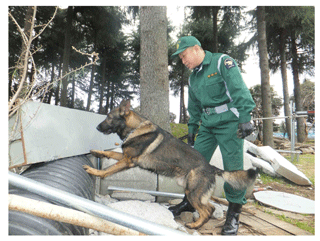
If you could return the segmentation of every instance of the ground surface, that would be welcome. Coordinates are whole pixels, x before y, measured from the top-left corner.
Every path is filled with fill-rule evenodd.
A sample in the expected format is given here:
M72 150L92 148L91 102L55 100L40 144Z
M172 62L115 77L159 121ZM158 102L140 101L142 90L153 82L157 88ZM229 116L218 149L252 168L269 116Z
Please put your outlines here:
M289 212L266 206L252 199L244 206L247 208L256 212L256 215L251 215L247 213L242 213L240 220L240 226L238 235L315 235L315 215L308 215ZM293 164L308 177L313 184L310 186L300 186L295 184L284 178L273 178L267 175L261 175L256 184L259 188L266 188L275 191L290 193L310 199L315 200L315 155L309 154L304 155L300 155L299 162L294 161ZM225 221L225 211L224 213L224 217L219 220L211 218L206 224L197 231L200 235L221 235L221 229ZM185 224L184 218L178 217L174 220L182 224ZM193 230L188 230L188 232L193 233ZM286 156L286 158L290 160L290 157Z
M312 183L312 186L300 186L293 183L284 178L273 178L267 175L261 175L260 180L257 181L256 186L263 188L271 188L271 190L276 191L289 193L315 200L315 154L303 154L299 156L299 162L295 160L291 162L303 173L307 176ZM246 205L247 208L252 208L253 210L257 210L269 215L272 217L277 218L273 221L279 220L279 221L294 225L311 234L315 234L315 215L310 215L298 214L275 209L276 208L267 207L260 204L253 200L249 201ZM202 235L220 235L221 229L225 219L225 212L224 217L220 220L210 219L208 223L198 230ZM248 225L243 222L240 226L239 235L264 235L264 234L252 226ZM187 126L182 124L172 124L171 127L173 135L177 137L185 136L187 133ZM305 144L313 146L314 150L314 140L308 140ZM179 216L176 220L177 222L184 223ZM290 161L290 155L284 155ZM267 224L262 224L260 228L261 228ZM278 235L282 235L279 231ZM247 219L245 216L244 220Z

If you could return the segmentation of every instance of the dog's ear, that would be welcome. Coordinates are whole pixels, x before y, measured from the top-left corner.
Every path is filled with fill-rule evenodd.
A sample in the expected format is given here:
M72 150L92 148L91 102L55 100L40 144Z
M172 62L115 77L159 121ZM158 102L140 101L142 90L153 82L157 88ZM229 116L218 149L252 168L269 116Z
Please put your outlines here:
M130 112L130 100L122 100L120 104L120 116L127 116Z

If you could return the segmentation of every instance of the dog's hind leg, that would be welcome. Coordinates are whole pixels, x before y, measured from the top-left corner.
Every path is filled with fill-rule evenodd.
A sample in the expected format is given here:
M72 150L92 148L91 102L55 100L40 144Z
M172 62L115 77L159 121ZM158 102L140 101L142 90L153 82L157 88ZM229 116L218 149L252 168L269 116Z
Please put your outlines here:
M213 208L209 205L209 199L212 195L214 186L206 176L207 175L199 175L201 170L191 170L187 177L186 194L188 199L191 204L198 212L200 217L196 222L185 224L189 228L195 229L200 227L208 221L211 216L213 212Z
M128 158L124 158L122 159L113 165L104 170L99 170L91 167L87 165L84 165L83 168L90 174L104 178L113 174L124 170L129 169L135 166L131 159Z
M199 217L197 221L192 223L187 223L186 225L188 228L195 229L199 228L208 221L211 216L213 212L213 210L211 206L202 204L198 197L193 198L188 195L188 199L194 208L198 211L199 215Z
M123 159L124 155L121 153L116 152L112 151L103 151L95 150L91 150L90 153L96 157L101 158L105 157L107 158L111 158L119 161L119 160Z

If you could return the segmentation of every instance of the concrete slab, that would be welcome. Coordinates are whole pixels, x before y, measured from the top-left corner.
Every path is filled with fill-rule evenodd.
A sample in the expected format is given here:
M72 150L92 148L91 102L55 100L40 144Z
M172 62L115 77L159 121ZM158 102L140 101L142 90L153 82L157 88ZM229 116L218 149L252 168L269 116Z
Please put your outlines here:
M157 203L144 202L140 201L123 201L115 203L114 203L107 205L110 207L129 214L142 218L151 222L157 223L174 229L178 229L180 227L179 226L175 221L172 213L166 208Z
M100 194L104 195L109 194L107 190L109 186L123 187L156 191L174 193L184 193L184 189L176 183L175 179L166 177L161 175L157 175L148 171L142 169L138 167L136 167L113 175L104 179L101 179L101 183ZM210 164L215 166L223 170L222 156L219 148L219 146L213 155ZM225 197L223 187L224 183L223 178L217 177L216 189L213 196L220 197ZM127 193L123 193L119 194L116 193L111 196L123 200L132 199L137 199L136 194ZM102 169L104 169L111 165L117 162L112 159L102 158ZM244 159L244 169L246 170L253 167L249 158L245 156ZM166 202L171 198L161 197L157 197L157 202ZM252 195L253 185L247 189L247 193L246 197L251 197ZM139 200L154 200L154 198L147 198L143 199L143 195L139 196ZM117 148L112 151L122 152L122 148Z
M109 186L113 186L140 189L157 191L157 175L149 171L136 167L112 175L101 180L100 187L100 194L104 195L108 194L107 190ZM136 196L138 194L125 193L120 194L110 195L114 198L123 200L132 199L137 199ZM102 164L101 169L105 169L110 166L116 163L117 161L113 159L102 158L101 160ZM155 201L155 197L148 195L142 195L138 198L141 200L146 200ZM122 152L122 148L116 148L111 151Z
M312 184L310 180L303 173L297 169L297 167L290 162L280 154L272 148L269 146L265 146L259 147L249 142L245 142L245 145L247 149L248 150L261 158L271 164L271 165L276 172L282 176L299 185L310 185Z
M184 194L184 188L178 185L174 178L170 178L165 176L159 175L158 176L158 190L156 190L162 192L177 193ZM166 202L173 198L163 197L157 197L157 202Z
M315 201L303 197L288 193L272 191L262 191L254 193L254 197L260 202L262 203L279 209L297 213L310 214L315 214Z
M261 168L263 172L269 175L274 177L279 176L280 176L273 168L270 163L267 162L261 159L255 157L247 153L244 153L245 156L251 161L253 166L259 168Z
M210 161L210 164L217 167L224 170L223 165L222 155L219 146L218 146L213 155ZM225 197L223 186L224 186L224 181L221 177L217 177L216 180L216 187L213 195L217 197ZM244 155L244 160L243 158L244 164L244 170L247 170L253 167L251 161L248 157L249 156ZM251 186L247 188L247 192L246 197L248 198L252 196L252 193L254 185L251 185Z

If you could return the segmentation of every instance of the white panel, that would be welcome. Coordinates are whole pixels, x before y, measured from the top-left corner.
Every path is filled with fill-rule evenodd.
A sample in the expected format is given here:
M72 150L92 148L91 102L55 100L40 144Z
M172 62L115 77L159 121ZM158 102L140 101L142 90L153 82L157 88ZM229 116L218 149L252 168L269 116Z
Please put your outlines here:
M105 119L104 115L57 106L30 101L23 105L20 111L21 115L26 156L28 164L58 159L71 156L86 154L92 149L104 150L108 149L115 148L115 143L122 143L117 134L105 135L96 130L96 126ZM24 161L22 143L20 139L20 121L15 114L9 121L9 139L16 140L9 145L10 166L22 164ZM13 130L15 125L15 131Z
M254 197L260 202L267 205L278 208L279 209L288 211L292 212L308 214L315 214L315 201L299 196L292 194L282 192L270 191L260 191L254 193Z

